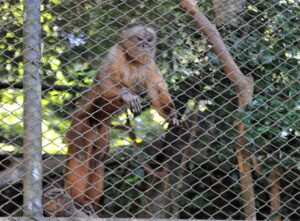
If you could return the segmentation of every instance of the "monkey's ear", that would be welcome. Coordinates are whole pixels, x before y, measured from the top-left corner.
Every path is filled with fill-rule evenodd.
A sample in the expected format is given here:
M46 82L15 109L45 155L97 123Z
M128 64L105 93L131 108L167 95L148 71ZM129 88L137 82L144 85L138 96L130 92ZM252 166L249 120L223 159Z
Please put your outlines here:
M133 31L129 28L124 28L121 32L120 37L120 41L123 41L129 38L132 34L131 32Z

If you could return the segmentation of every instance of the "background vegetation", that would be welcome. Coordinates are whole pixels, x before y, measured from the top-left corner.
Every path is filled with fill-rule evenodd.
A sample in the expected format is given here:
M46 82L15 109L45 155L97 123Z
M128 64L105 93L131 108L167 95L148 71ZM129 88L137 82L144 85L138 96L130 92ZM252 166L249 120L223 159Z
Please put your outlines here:
M204 130L198 141L198 150L205 152L205 158L200 161L189 159L186 170L185 183L179 191L178 203L182 206L178 216L182 218L243 218L234 145L236 131L232 128L233 118L241 118L247 126L246 138L249 142L249 150L258 160L259 171L254 172L256 200L259 219L266 219L270 214L268 194L270 183L268 176L275 167L280 171L281 197L282 204L279 213L291 220L300 220L300 119L300 77L300 34L299 27L300 2L295 0L246 1L238 25L227 24L219 27L223 38L231 53L244 74L253 76L255 84L254 99L251 107L241 113L236 112L236 96L233 88L223 73L217 58L211 51L211 46L193 26L175 1L156 0L142 1L129 0L125 1L80 1L45 0L42 4L42 24L43 100L43 151L52 154L65 154L66 148L63 136L70 123L70 114L74 108L74 104L91 84L102 57L112 45L116 43L121 29L134 20L143 20L151 25L158 31L159 39L157 54L157 61L161 71L167 81L178 110L183 116L188 109L199 108L204 119L208 119L214 128L211 134ZM0 3L0 50L0 150L5 151L22 152L22 107L23 97L20 85L23 73L22 52L22 2L11 0ZM117 166L107 173L106 196L102 199L104 216L131 216L139 211L139 202L144 202L143 193L145 172L135 160L131 160L123 167ZM162 118L149 107L149 103L145 100L143 114L134 118L131 114L131 121L138 136L139 150L132 147L132 140L126 132L115 129L112 133L111 152L117 160L131 156L156 139L160 138L166 127ZM201 1L199 7L212 21L215 17L211 1ZM114 125L123 124L127 117L123 114L115 120ZM201 106L197 103L201 99Z

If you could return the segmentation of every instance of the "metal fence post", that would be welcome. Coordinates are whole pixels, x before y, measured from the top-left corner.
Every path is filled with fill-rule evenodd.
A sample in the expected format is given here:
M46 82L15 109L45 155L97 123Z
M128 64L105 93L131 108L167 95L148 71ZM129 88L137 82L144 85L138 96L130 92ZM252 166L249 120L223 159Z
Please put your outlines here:
M24 164L26 172L23 179L24 191L24 216L37 217L42 216L42 163L41 165L42 147L41 137L42 133L41 126L42 121L41 104L41 43L40 3L38 0L24 0L24 12L23 16L24 20L23 33L24 40L23 51L24 73L23 81L24 91L24 132L23 136L24 146Z
M185 220L268 220L272 221L291 220L300 220L300 127L299 114L300 108L299 93L300 89L299 68L299 19L300 1L282 0L261 1L229 0L199 1L195 0L119 1L22 0L0 2L0 220L61 220L142 221L167 221L172 219ZM169 97L175 104L178 120L172 119L175 115ZM119 96L123 91L128 92L128 96Z

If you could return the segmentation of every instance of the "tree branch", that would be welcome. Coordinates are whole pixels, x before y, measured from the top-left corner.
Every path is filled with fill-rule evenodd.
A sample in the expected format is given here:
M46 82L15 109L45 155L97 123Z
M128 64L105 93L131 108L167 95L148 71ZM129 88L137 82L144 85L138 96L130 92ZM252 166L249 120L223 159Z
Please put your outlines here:
M199 10L195 0L181 0L180 7L184 9L195 23L198 28L207 38L212 45L212 49L218 58L223 67L224 73L229 79L234 86L238 97L238 108L241 110L245 109L252 101L254 86L253 79L245 76L243 74L238 67L227 49L221 37L216 28ZM251 156L246 149L247 142L244 137L245 129L245 125L240 121L235 121L234 125L236 125L238 129L238 133L236 141L236 153L238 161L238 165L240 176L240 181L242 194L241 194L244 201L244 212L247 220L256 220L255 209L255 198L253 184L253 179L251 173L251 164L248 162Z
M196 25L202 33L206 36L208 40L212 45L212 49L218 58L224 70L224 72L236 88L238 96L239 97L238 102L239 108L244 108L252 102L253 90L253 79L249 77L244 76L234 61L232 57L226 47L219 33L216 28L199 10L195 1L196 0L182 0L180 5L184 10L188 12L189 16L192 18Z

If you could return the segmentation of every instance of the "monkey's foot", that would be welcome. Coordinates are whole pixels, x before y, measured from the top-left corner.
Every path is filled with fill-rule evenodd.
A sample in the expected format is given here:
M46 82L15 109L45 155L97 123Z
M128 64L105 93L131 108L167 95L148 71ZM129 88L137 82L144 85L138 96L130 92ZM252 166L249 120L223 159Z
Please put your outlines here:
M96 212L94 208L91 204L84 206L82 210L83 212L89 216L95 217L99 217L96 215Z

